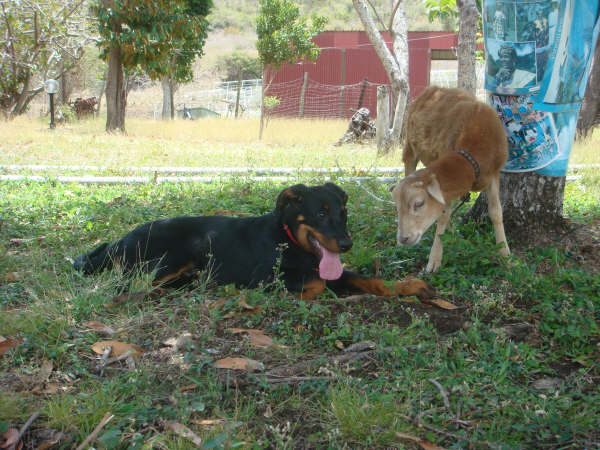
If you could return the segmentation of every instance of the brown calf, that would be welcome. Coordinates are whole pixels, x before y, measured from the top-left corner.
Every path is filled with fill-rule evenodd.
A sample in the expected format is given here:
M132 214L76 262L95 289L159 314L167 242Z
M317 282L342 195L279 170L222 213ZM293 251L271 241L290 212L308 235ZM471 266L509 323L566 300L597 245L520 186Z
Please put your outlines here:
M499 193L499 172L506 162L508 157L506 132L494 109L462 90L428 87L411 105L408 113L406 142L403 153L403 159L406 177L392 187L393 197L397 207L398 215L397 245L412 245L417 243L428 228L437 220L437 227L426 270L430 272L438 269L441 265L443 250L440 235L444 233L450 218L452 200L459 198L471 191L487 191L489 216L493 224L497 243L504 243L500 251L503 256L509 256L509 248L505 237ZM415 171L419 160L427 167Z

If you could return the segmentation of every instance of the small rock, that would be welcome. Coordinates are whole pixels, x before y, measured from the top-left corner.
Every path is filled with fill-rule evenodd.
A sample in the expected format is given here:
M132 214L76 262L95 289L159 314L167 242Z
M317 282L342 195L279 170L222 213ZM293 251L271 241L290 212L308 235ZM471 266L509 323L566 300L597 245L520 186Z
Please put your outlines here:
M545 378L539 379L534 381L531 385L532 388L538 390L545 390L549 391L558 389L562 384L563 380L559 378Z

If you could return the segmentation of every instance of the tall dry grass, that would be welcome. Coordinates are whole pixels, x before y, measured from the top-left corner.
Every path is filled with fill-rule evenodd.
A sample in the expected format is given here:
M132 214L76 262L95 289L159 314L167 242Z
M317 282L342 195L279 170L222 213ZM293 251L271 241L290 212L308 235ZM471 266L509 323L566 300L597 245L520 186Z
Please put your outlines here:
M10 122L0 122L0 164L86 165L101 166L117 170L125 167L160 166L223 167L289 167L293 168L316 167L354 167L401 166L400 151L378 158L374 143L338 146L333 145L346 130L347 122L342 120L272 119L265 130L263 140L258 140L259 118L230 119L226 118L212 118L197 120L156 121L149 119L126 119L127 134L107 134L104 130L105 123L103 118L79 121L59 126L53 130L49 130L47 120L22 117ZM591 136L574 144L570 164L600 164L600 130L596 130Z
M349 145L338 147L333 145L346 130L347 122L340 120L313 120L273 119L268 123L262 140L258 140L259 118L232 119L214 118L189 121L184 120L164 121L137 119L126 119L127 134L107 134L104 130L104 120L100 118L61 125L50 131L47 120L19 118L11 122L0 123L0 164L91 165L115 168L149 166L238 167L368 167L401 164L399 155L391 155L378 159L374 145Z

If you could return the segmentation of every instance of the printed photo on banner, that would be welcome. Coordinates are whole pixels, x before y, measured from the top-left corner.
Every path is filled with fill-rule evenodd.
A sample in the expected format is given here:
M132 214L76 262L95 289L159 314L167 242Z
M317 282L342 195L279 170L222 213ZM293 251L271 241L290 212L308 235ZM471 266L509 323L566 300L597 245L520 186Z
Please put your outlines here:
M484 18L483 23L486 38L504 41L516 41L516 23L515 6L514 2L492 1L488 1L484 10Z
M550 34L549 17L551 6L550 2L540 2L538 3L520 3L516 4L517 41L534 41L537 48L548 46Z
M518 172L536 170L543 168L553 162L559 155L556 130L552 114L544 112L533 110L530 96L515 96L497 95L491 94L490 103L496 110L505 127L507 134L509 146L509 159L503 170L509 172Z
M595 21L597 16L598 4L593 2L570 0L564 0L564 10L561 15L556 32L557 40L549 57L553 60L552 70L546 73L540 88L540 96L536 102L548 104L570 104L582 101L584 94L590 59L593 47L597 38L597 25Z
M559 0L515 1L503 1L489 0L484 2L484 20L483 20L486 51L488 55L486 59L487 67L485 89L510 95L525 95L537 91L548 63L558 20Z
M537 85L537 66L534 42L510 42L491 39L487 41L487 47L488 57L486 61L486 78L485 89L500 93L513 94L528 93L534 91Z
M558 135L557 141L559 151L556 158L548 165L537 171L540 175L555 176L564 176L567 171L569 158L572 145L575 136L577 125L578 111L569 111L557 113L545 113L553 116Z

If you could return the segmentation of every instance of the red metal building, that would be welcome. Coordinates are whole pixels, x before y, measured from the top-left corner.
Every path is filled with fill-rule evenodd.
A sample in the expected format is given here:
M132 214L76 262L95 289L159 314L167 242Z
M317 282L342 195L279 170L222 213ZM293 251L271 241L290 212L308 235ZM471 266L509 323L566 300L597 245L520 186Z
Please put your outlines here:
M384 68L364 31L328 31L320 34L313 39L322 50L318 60L313 63L301 62L284 66L276 74L266 95L279 97L281 103L274 108L272 114L290 116L313 117L352 117L352 110L360 106L368 107L373 118L376 114L376 89L378 85L390 83ZM443 59L455 59L454 53L458 43L457 34L450 32L412 32L408 31L409 57L409 79L411 98L417 97L429 84L429 77L432 58ZM391 38L389 33L383 33L384 39L391 49Z

